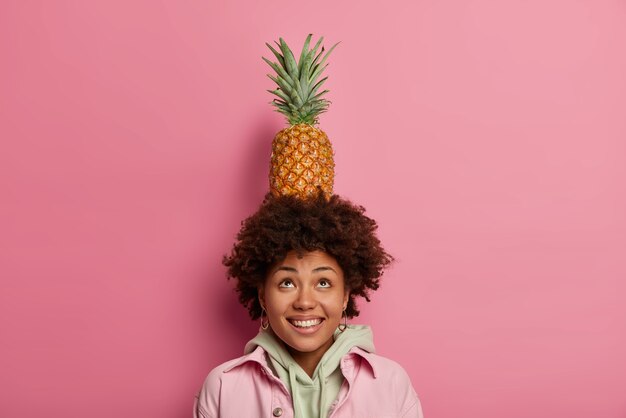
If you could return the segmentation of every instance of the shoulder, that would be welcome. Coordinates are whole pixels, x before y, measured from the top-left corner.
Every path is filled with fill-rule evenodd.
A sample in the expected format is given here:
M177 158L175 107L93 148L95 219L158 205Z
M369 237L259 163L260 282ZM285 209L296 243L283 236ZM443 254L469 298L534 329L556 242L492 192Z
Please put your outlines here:
M370 368L373 374L374 378L384 380L382 381L393 380L399 380L410 384L410 379L408 374L402 366L398 362L383 356L376 354L367 352L363 350L358 349L351 352L363 358Z
M204 381L202 389L205 390L213 390L217 389L221 386L221 382L223 374L228 371L245 362L248 356L246 355L225 362L217 366L211 370Z
M419 398L411 383L411 379L407 372L398 362L377 354L369 353L362 350L354 350L350 353L362 358L361 365L361 372L355 380L356 386L358 385L366 396L375 394L374 398L385 400L385 404L389 406L394 405L399 416L406 417L422 417L421 406ZM365 374L363 368L365 368Z
M203 388L218 389L221 384L224 374L229 373L237 373L241 371L247 373L251 370L258 370L268 365L265 358L265 352L262 347L258 346L254 351L242 356L225 362L219 365L210 371L203 385Z
M251 353L225 362L212 369L206 377L200 390L196 396L194 418L210 418L218 415L223 384L224 376L231 373L236 374L241 370L246 372L260 368L258 366L250 367L244 367L251 363L259 363L259 357L262 357L263 353L261 348L261 353L257 350Z
M211 370L205 379L201 388L195 397L194 410L194 418L208 418L217 417L219 412L219 399L221 390L222 378L223 373L242 359L238 358L223 363Z

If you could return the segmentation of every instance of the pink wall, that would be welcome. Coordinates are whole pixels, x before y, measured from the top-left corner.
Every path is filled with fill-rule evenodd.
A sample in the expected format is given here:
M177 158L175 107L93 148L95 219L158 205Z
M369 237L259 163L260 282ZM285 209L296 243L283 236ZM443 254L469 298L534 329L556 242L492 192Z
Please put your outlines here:
M298 50L308 32L327 37L327 45L341 40L328 68L331 108L320 120L336 146L337 191L367 207L380 224L380 236L398 260L371 304L362 306L361 322L373 325L379 351L405 365L422 399L427 418L626 418L626 188L626 4L622 0L402 1L381 2L210 1L14 1L0 2L0 417L188 418L193 397L207 372L218 363L238 355L256 329L236 302L219 260L231 245L241 219L253 211L265 192L269 143L284 122L269 106L265 42L282 36Z

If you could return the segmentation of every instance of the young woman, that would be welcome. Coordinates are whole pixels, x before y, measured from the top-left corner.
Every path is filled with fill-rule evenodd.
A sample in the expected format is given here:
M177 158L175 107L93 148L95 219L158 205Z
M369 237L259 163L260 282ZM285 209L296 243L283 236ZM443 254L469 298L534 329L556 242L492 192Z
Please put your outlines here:
M323 197L307 200L289 197L267 197L258 211L244 222L230 255L224 258L229 276L235 279L240 302L248 309L252 319L261 319L261 330L245 347L244 356L225 363L211 371L195 400L194 418L245 418L268 417L299 418L374 418L393 417L422 418L420 402L405 371L397 363L375 354L370 327L346 324L348 319L359 315L354 298L361 296L369 301L369 291L379 288L379 277L393 259L381 246L375 234L376 222L363 214L365 210L335 195L328 199Z

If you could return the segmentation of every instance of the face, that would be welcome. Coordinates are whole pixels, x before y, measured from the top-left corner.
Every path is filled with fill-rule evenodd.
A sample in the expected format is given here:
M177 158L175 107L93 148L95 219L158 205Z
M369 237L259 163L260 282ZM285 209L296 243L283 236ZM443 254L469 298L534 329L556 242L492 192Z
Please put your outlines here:
M285 259L271 268L263 286L259 291L260 301L266 310L270 325L273 331L288 347L292 352L322 355L333 344L333 334L341 321L342 313L348 302L349 293L344 284L343 271L334 258L321 250L299 254L291 251Z

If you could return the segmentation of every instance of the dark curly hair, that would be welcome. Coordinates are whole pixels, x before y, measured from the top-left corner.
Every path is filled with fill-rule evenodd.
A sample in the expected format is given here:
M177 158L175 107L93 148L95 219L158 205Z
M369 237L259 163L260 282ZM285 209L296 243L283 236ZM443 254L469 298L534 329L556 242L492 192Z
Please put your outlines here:
M288 196L275 197L268 193L256 213L244 220L230 255L224 255L223 264L228 268L227 275L237 281L236 288L240 303L247 308L252 319L260 318L262 311L258 296L258 288L263 284L272 265L284 259L289 251L304 252L320 250L334 257L343 270L345 285L351 291L345 314L350 318L360 315L354 299L358 295L369 301L369 291L378 289L380 278L385 268L393 261L393 257L385 251L375 233L377 226L376 222L364 214L366 209L336 195L331 196L328 200L320 193L318 197L306 200Z

